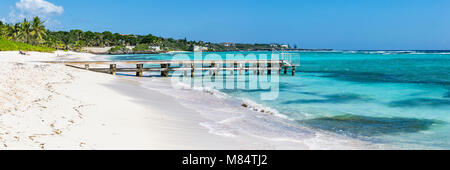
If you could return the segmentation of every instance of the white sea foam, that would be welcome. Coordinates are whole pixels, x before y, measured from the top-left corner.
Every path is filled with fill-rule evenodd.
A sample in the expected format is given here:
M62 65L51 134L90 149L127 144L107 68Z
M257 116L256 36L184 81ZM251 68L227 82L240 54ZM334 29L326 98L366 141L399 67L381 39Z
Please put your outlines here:
M256 102L246 98L242 98L241 101L241 106L242 106L257 113L263 113L268 114L282 118L287 119L288 119L288 116L279 113L279 111L273 108L265 106ZM196 87L198 86L191 87L191 85L181 82L177 82L175 86L176 86L183 89L190 89L203 92L209 94L210 94L220 99L229 99L232 97L227 94L220 91L219 90L208 87ZM240 99L238 99L231 99L236 101Z

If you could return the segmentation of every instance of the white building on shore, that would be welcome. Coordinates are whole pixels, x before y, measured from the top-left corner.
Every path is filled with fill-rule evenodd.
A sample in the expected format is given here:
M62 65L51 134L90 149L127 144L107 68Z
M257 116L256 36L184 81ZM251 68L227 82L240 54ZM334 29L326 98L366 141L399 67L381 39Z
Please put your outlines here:
M106 53L113 47L83 47L82 50L83 51L90 53Z
M194 50L193 48L194 52L206 51L209 49L206 47L198 46L194 46Z
M150 46L150 50L151 49L156 52L160 52L161 50L160 46Z
M235 47L235 43L230 42L226 42L222 44L226 47Z

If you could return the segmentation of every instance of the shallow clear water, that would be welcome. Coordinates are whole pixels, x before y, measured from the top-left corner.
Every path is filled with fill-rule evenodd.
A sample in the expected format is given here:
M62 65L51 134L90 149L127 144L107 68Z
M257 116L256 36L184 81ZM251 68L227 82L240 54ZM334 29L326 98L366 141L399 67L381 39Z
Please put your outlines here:
M296 124L322 130L357 139L379 144L387 144L406 149L450 149L450 52L440 51L336 51L334 52L291 52L300 54L301 67L297 68L295 76L285 75L280 75L279 95L276 100L265 101L260 98L261 93L267 92L267 89L229 89L220 91L239 99L248 99L275 109L281 114L285 115ZM148 60L171 59L173 55L163 54L157 55L129 55L113 56L112 60ZM271 52L222 52L217 54L225 59L226 54L264 54L271 55ZM184 53L193 59L194 53ZM294 63L298 62L299 57L293 57ZM204 56L211 53L203 53Z

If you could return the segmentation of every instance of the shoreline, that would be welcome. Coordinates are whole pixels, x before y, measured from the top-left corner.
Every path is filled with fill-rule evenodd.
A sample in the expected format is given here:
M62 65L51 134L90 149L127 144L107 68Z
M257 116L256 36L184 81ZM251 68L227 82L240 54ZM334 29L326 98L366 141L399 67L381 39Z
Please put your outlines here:
M383 145L374 144L319 130L315 130L297 124L284 115L279 114L276 110L259 104L247 99L240 99L234 98L216 90L195 87L191 88L183 84L175 85L182 89L173 89L169 87L171 83L169 79L156 79L151 82L145 82L144 87L153 90L158 90L162 93L174 98L185 107L193 110L207 121L198 122L199 125L209 130L209 133L219 136L238 139L247 141L256 144L262 148L254 148L251 146L244 147L244 149L275 149L300 150L320 150L329 149L333 150L348 149L389 149ZM246 103L247 107L242 106L242 103ZM261 110L267 110L263 114Z
M209 130L209 133L223 137L240 138L260 144L262 148L251 146L237 149L286 149L290 150L303 149L376 149L387 149L391 147L381 144L375 144L323 131L315 130L296 124L291 119L275 110L247 99L238 99L230 96L217 90L200 87L187 87L190 86L179 82L175 86L181 89L173 89L174 86L169 78L138 78L125 76L124 78L139 82L142 88L149 90L153 90L175 99L186 108L193 110L202 117L207 119L207 121L197 122L197 124ZM259 124L275 127L267 131L278 131L277 133L284 133L284 130L276 126L279 125L290 128L289 133L277 137L275 132L270 136L263 135L264 131L253 133L248 131L248 127L240 127L234 125L241 123L238 121L248 122L248 120L259 119L261 116L265 118L252 123ZM223 115L230 115L230 112L221 112L221 107L235 112L231 118ZM244 119L237 121L243 114L251 115L251 117L245 117ZM208 101L214 101L217 107L209 106ZM297 136L300 132L300 138L292 138L287 135ZM308 133L311 136L301 136ZM200 103L194 102L197 98ZM266 124L265 121L270 121L270 124ZM258 128L267 128L260 125ZM186 96L180 95L187 92ZM207 102L208 107L203 107ZM218 119L217 115L223 116ZM134 94L128 92L124 94ZM215 110L210 108L220 108ZM221 129L225 127L231 129ZM223 150L223 146L218 148ZM223 124L229 123L228 126ZM296 126L293 128L288 126Z
M53 60L94 60L106 57L86 53L64 52L59 51L53 54L32 52L29 56L21 56L14 52L0 52L0 63L5 74L0 75L1 80L7 83L0 88L1 96L0 101L9 105L0 105L0 109L10 111L0 115L0 148L5 149L209 149L363 149L372 148L367 143L316 131L302 127L293 128L283 120L271 115L262 115L226 100L204 92L189 89L170 94L173 90L169 81L162 78L142 78L123 76L115 76L58 65L42 64L34 61ZM227 106L226 110L230 110L234 112L225 112L214 107L199 107L205 105L191 102L197 97ZM264 134L277 134L283 129L277 129L278 123L292 129L282 136L275 138ZM5 96L8 91L16 95L12 97ZM256 130L259 128L266 128L267 132ZM202 113L201 109L212 109ZM257 127L262 122L270 122ZM15 77L21 76L20 81ZM290 135L297 135L291 139ZM173 95L178 93L183 95Z

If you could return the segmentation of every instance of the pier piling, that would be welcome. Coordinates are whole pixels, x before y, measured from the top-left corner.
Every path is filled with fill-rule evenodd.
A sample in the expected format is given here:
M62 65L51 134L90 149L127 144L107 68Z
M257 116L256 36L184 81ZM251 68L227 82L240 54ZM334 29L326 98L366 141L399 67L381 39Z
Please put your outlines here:
M169 68L170 64L161 64L161 69L162 67L161 72L161 77L169 77Z
M209 67L210 69L208 71L209 75L211 76L213 73L212 67L213 69L214 66L212 62Z
M138 64L136 65L138 70L137 69L136 76L141 77L143 76L143 64Z
M243 66L243 64L241 63L239 63L239 75L242 75L243 71L242 72Z
M248 73L250 64L248 63L244 63L245 65L245 72Z
M211 63L211 67L212 71L211 69L212 73L212 76L216 76L217 71L214 69L216 69L216 65L213 61L213 63Z
M260 75L260 65L261 64L257 63L256 64L257 73L255 74Z
M292 76L295 76L295 66L292 66Z
M195 65L193 62L191 65L191 77L195 77Z
M109 70L110 74L115 75L116 75L116 64L110 64L110 69Z

